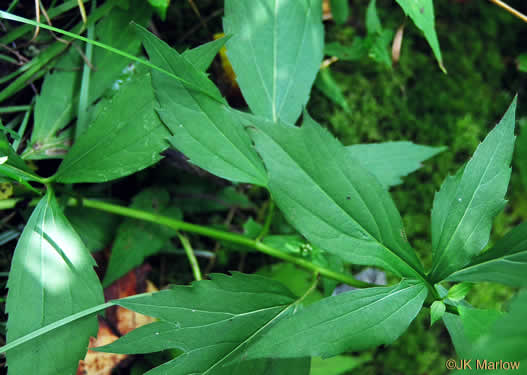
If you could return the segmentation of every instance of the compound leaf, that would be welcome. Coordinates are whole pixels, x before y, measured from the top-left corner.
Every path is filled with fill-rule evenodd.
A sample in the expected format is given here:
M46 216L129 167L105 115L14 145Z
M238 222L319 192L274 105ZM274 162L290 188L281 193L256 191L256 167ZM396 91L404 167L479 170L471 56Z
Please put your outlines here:
M300 0L294 1L272 0L257 0L249 1L227 0L225 4L224 31L233 37L227 42L227 54L235 72L244 97L253 113L275 121L280 120L293 123L297 120L309 98L310 91L318 71L323 55L324 35L321 12L322 8L320 0Z
M159 153L168 147L166 139L170 136L170 132L161 121L155 110L156 102L152 87L150 73L142 72L133 76L130 81L125 83L115 95L102 104L102 108L95 120L74 145L61 164L55 176L58 182L68 183L91 182L103 182L131 174L154 164L163 157Z
M525 276L527 273L527 221L513 229L497 242L494 247L476 258L466 267L450 275L447 279L449 281L481 282L486 281L499 283L515 287L527 287L527 279Z
M433 265L430 274L433 282L440 281L469 263L472 257L481 251L488 242L493 219L501 211L505 204L504 196L507 190L511 172L510 166L515 138L514 133L516 100L515 98L508 110L500 122L488 135L478 147L470 161L453 177L448 177L435 197L432 212L432 229Z
M35 208L23 232L15 250L8 281L7 311L9 315L7 326L7 343L70 315L100 304L104 302L102 289L93 267L95 263L90 254L63 214L50 190ZM85 356L89 338L97 333L97 317L90 316L57 329L8 351L6 355L10 373L15 374L37 374L42 375L75 374L79 361Z
M359 144L345 147L350 157L358 161L366 169L375 175L385 188L403 183L401 178L413 172L421 167L421 163L443 151L445 147L434 147L419 145L406 141L399 141L395 142L390 142L370 144Z
M345 148L326 130L312 120L305 121L303 126L299 128L281 123L276 124L263 118L245 116L246 120L258 151L263 159L268 171L269 179L269 188L273 198L290 223L313 244L336 255L349 262L366 265L374 265L388 269L398 274L420 278L422 267L414 251L405 239L402 220L391 198L375 177L349 156Z
M384 344L389 344L396 340L408 327L420 310L427 295L427 289L423 283L407 280L395 286L356 290L323 299L279 321L263 334L248 350L246 354L247 358L280 358L314 356L330 357L346 351L357 351Z
M149 353L174 348L182 350L184 354L150 371L147 375L168 374L174 375L201 374L231 374L233 368L246 366L240 356L248 345L254 341L260 331L289 312L296 300L293 294L279 282L259 276L233 273L233 275L213 274L210 280L195 282L190 286L178 286L150 295L116 301L122 307L157 318L159 321L136 329L114 343L97 349L104 352L123 353Z
M229 109L218 90L202 71L198 70L175 50L143 28L139 28L146 49L152 63L172 73L205 90L209 95L190 89L184 84L156 71L152 72L154 89L160 106L158 111L163 121L175 135L169 140L176 148L187 156L191 162L212 173L229 180L265 185L266 181L265 169L251 144L249 137L237 118ZM221 99L215 100L212 97Z

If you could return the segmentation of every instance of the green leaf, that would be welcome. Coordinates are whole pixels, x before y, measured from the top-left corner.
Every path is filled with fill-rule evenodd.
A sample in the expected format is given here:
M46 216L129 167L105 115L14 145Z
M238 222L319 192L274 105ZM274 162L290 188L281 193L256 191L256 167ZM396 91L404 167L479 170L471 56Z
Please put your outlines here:
M324 53L325 55L337 57L339 59L345 61L357 61L361 59L367 55L368 51L368 47L364 40L364 39L357 37L353 39L351 46L345 46L337 42L332 42L325 45Z
M515 287L527 287L527 279L525 276L527 272L527 221L513 229L497 242L494 247L476 258L466 267L450 275L447 279L449 281L457 281L480 282L486 281L499 283Z
M523 118L520 122L520 129L518 138L516 142L515 164L517 165L519 170L523 185L525 190L527 190L527 118Z
M312 358L311 363L311 375L341 375L350 373L350 371L372 360L372 356L371 353L363 353L359 356L345 356L343 355L325 359L317 357Z
M412 19L415 25L423 32L426 39L431 47L441 69L446 73L443 63L439 43L435 29L435 21L433 1L431 0L396 0L397 2L408 16Z
M9 290L6 309L9 315L7 326L7 339L8 343L42 327L75 313L100 304L104 302L102 289L93 267L95 262L61 211L53 194L50 190L35 208L19 240L13 257L8 284ZM8 367L11 374L37 374L41 375L74 374L78 366L78 362L86 353L89 337L96 335L98 326L96 316L91 316L54 330L53 333L41 336L6 353Z
M461 283L455 285L449 289L446 298L447 298L452 301L456 302L460 301L465 298L468 293L469 293L473 286L473 284L471 283Z
M525 317L527 314L527 292L524 290L515 298L511 304L509 312L499 318L487 329L483 335L478 338L472 350L473 358L485 359L488 361L513 361L520 362L522 365L527 362L527 326L525 323ZM464 320L465 323L470 320Z
M138 55L141 50L141 42L130 25L131 21L142 26L148 24L152 14L150 7L144 0L133 0L127 10L115 8L108 16L103 18L96 26L96 36L99 41L132 55ZM89 102L92 103L111 87L114 82L122 73L127 71L128 67L131 62L128 58L121 56L102 48L95 48L94 51L93 63L97 69L93 73L90 82Z
M297 297L301 297L309 288L312 283L313 273L303 269L302 269L290 263L282 262L260 268L256 273L260 275L280 282L288 287ZM320 292L315 290L306 297L303 301L303 305L308 305L314 302L321 300L322 296Z
M39 95L37 95L34 113L34 123L28 147L24 153L24 158L37 158L31 154L48 149L48 143L52 142L58 131L64 128L71 120L74 116L75 112L74 103L80 87L80 75L79 70L82 61L78 53L75 49L70 49L65 55L60 58L53 72L46 75Z
M496 361L500 363L516 361L521 363L527 361L527 330L524 322L527 311L527 293L523 290L512 302L508 313L504 314L491 310L481 310L466 308L461 308L459 317L446 313L446 324L459 356L471 361L476 365L478 360L483 367L485 360L487 365ZM467 371L463 373L497 373L488 371L476 371L476 366L471 366L475 371ZM495 370L501 367L494 367ZM506 372L496 372L501 374Z
M211 274L211 280L196 281L190 286L176 286L171 289L131 299L118 300L119 305L128 309L157 318L159 321L136 329L113 343L96 350L115 353L149 353L169 349L178 348L185 353L150 371L147 375L168 374L231 374L224 366L228 364L235 366L244 366L241 356L248 345L253 342L261 329L271 324L287 313L295 303L295 296L280 283L260 276L234 273L232 276L221 274Z
M340 87L333 77L329 68L327 67L320 70L315 81L315 87L323 93L324 95L335 103L341 106L345 111L349 113L350 109L347 102L345 97L343 95Z
M126 219L118 228L116 237L114 243L103 283L105 287L121 277L134 268L142 264L145 258L159 252L167 243L171 237L176 235L175 231L167 229L156 224L146 222L132 219ZM130 207L157 214L168 216L174 219L182 219L181 211L177 207L169 206L170 197L167 191L157 188L151 188L143 191L134 197Z
M6 160L3 164L9 165L18 170L23 171L28 173L32 173L31 169L30 169L17 153L13 149L5 133L0 132L0 156L4 156L8 158Z
M33 172L13 149L4 132L0 132L0 176L4 176L12 180L19 182L29 189L40 194L40 192L31 186L27 181L39 181L42 179L33 173Z
M148 2L156 12L162 21L165 21L166 17L166 13L168 8L170 5L170 0L148 0Z
M168 147L166 139L170 134L168 130L160 120L155 110L156 103L149 73L136 74L129 82L124 84L114 97L105 101L99 114L93 123L74 145L60 166L55 177L57 181L65 183L94 182L102 182L125 176L143 169L155 163L161 159L160 152Z
M232 208L238 208L247 209L254 208L254 204L250 202L247 196L236 190L234 186L229 186L219 191L211 189L209 185L203 184L194 184L190 185L185 185L177 186L171 190L175 195L174 202L181 210L187 214L193 214L211 212L217 212L226 211Z
M77 108L83 60L76 49L71 48L58 62L53 73L47 75L42 86L41 92L36 101L34 126L29 145L22 156L28 159L38 159L62 157L70 147L72 141L70 132L66 138L63 133L57 133L62 129L75 117ZM109 14L96 24L96 32L97 40L127 53L136 55L140 52L141 44L135 34L129 30L129 23L133 20L144 25L150 17L151 13L148 5L143 0L135 0L129 10L114 8ZM91 104L103 94L121 74L131 60L101 48L95 48L92 62L95 68L90 79L89 103Z
M333 15L333 20L338 24L342 24L346 22L349 17L349 7L348 0L330 0L330 6L332 17Z
M444 302L442 301L434 301L431 306L430 309L430 326L434 326L432 325L438 320L442 318L446 310L446 306Z
M182 56L189 62L193 65L195 69L203 72L207 70L210 65L217 54L224 45L229 38L230 37L223 37L218 39L201 45L192 49L183 52Z
M365 265L374 265L388 269L397 274L421 278L422 266L414 251L405 239L402 220L390 196L373 175L352 159L344 147L326 130L309 118L300 129L281 123L276 124L258 117L246 117L246 121L251 124L250 133L256 143L256 147L264 161L269 175L269 189L275 201L290 223L313 244L338 256L348 262Z
M412 281L404 281L396 286L373 288L351 291L321 300L279 321L268 330L263 333L261 338L248 348L246 358L280 358L314 356L330 357L346 351L358 351L384 344L389 344L396 340L408 327L420 310L427 295L427 289L424 284Z
M381 34L383 30L380 20L377 13L376 6L376 0L371 0L368 6L366 16L366 28L368 34Z
M383 30L380 34L376 35L371 35L366 38L366 42L369 46L368 53L368 57L377 62L380 63L389 68L391 68L392 64L391 55L389 48L392 40L393 34L393 30Z
M254 375L310 375L310 358L294 358L292 359L263 359L244 361L231 366L227 366L216 369L210 374L221 375L245 375L249 374Z
M453 177L448 177L435 197L432 212L432 229L433 265L430 274L431 280L435 283L440 281L469 263L472 257L481 251L488 242L493 219L501 211L505 204L504 196L507 190L511 172L510 166L515 138L514 134L516 98L511 105L501 121L488 135L478 147L470 161Z
M374 174L385 188L403 183L401 178L415 171L421 167L421 163L443 151L445 147L434 147L419 145L406 141L398 141L396 142L390 142L370 144L359 144L346 147L346 150L351 158L357 160L365 169ZM390 163L385 162L389 159Z
M524 73L527 72L527 53L521 53L517 58L517 66L519 71Z
M203 88L214 97L220 97L221 103L200 92L189 89L182 83L156 71L152 72L155 91L160 107L158 111L163 121L175 135L169 140L176 148L187 156L191 162L212 173L229 180L265 185L266 181L265 170L237 116L229 109L218 90L203 72L199 71L173 49L143 28L138 28L142 35L144 44L152 63L181 77L191 83Z
M228 0L225 3L224 32L232 37L227 44L227 54L235 72L243 95L253 113L276 121L281 120L293 123L297 120L309 98L310 91L323 57L324 35L321 12L322 8L320 0L299 0L295 1L261 0L248 1Z
M81 239L90 252L95 252L103 249L110 244L114 237L116 229L120 221L120 217L116 215L93 209L82 207L66 207L65 214L76 232L78 233Z
M451 338L457 353L460 358L470 359L476 341L490 330L492 326L503 313L493 310L484 310L471 308L462 306L458 306L459 316L449 313L444 314L443 319Z

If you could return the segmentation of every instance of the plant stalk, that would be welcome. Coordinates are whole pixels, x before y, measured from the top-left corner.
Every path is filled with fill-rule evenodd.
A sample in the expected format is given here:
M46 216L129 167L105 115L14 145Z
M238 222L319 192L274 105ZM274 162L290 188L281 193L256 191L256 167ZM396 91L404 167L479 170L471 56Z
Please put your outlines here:
M195 255L192 247L187 237L186 237L178 232L177 235L184 249L192 269L194 277L196 281L199 281L203 279L199 265L199 264Z
M140 210L91 199L86 199L70 198L67 203L70 206L82 206L136 219L159 224L173 229L196 234L245 246L279 259L292 263L298 266L311 271L317 272L322 276L359 288L377 287L377 285L358 280L349 275L338 272L315 264L309 261L286 253L261 242L240 235L186 222ZM0 201L0 210L13 208L20 199L8 199ZM37 205L38 199L33 199L29 205Z
M527 22L527 16L513 8L507 4L500 0L490 0L490 2L491 2L505 10L513 15L518 18L525 22Z

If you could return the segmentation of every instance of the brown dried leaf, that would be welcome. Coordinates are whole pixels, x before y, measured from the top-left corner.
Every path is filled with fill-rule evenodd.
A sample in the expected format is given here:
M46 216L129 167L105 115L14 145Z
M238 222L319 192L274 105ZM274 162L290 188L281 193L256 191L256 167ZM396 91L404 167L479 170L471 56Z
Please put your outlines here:
M322 17L324 21L327 20L332 20L333 18L331 11L330 2L330 0L323 0L322 8L323 12L323 17Z
M404 33L404 24L403 24L398 28L393 40L392 47L392 60L393 64L397 64L400 58L400 56L402 44Z
M97 338L90 338L89 348L107 345L136 328L154 321L156 319L140 314L136 313L118 306L114 306L107 310L107 319L99 318L99 329ZM131 271L105 289L104 293L106 301L125 297L145 292L153 292L158 290L152 282L146 280L146 276L150 269L150 265L144 265ZM86 357L79 362L79 366L76 375L110 375L113 369L130 356L120 354L97 352L88 350ZM113 331L111 327L115 327Z
M79 366L76 375L110 375L113 369L120 363L128 357L127 355L121 354L94 352L89 349L84 360L79 361ZM106 345L111 343L118 339L118 336L114 334L110 327L103 319L99 319L99 328L97 338L90 338L89 347L90 348Z

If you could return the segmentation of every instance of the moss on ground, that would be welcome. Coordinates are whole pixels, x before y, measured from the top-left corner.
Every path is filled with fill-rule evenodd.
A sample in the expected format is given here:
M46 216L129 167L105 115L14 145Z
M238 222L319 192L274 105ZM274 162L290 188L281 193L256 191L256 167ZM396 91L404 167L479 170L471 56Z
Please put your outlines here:
M400 63L391 70L371 61L351 62L337 62L330 68L341 88L350 108L350 112L345 112L315 90L307 109L317 121L325 125L345 144L376 142L392 140L410 140L420 144L449 147L446 151L426 164L417 172L407 177L402 185L392 189L392 195L403 217L409 240L418 251L426 266L431 265L430 230L430 213L434 195L447 175L455 172L472 154L479 143L502 116L516 92L520 91L524 78L515 70L514 57L522 51L513 49L521 44L520 23L489 4L474 2L464 4L448 1L436 2L437 28L444 60L449 73L445 75L439 69L428 46L414 26L407 22ZM358 369L356 373L367 374L445 374L444 361L454 354L448 334L440 323L429 330L428 310L424 309L420 314L407 333L393 345L376 350L373 362ZM527 203L521 198L524 188L517 177L513 175L509 197L511 201L505 212L498 217L492 239L499 238L527 216ZM468 301L481 308L500 308L515 290L499 285L486 283L472 289ZM329 26L325 40L349 44L355 35L362 35L364 4L360 3L352 14L357 14L350 22L353 26ZM403 20L402 13L385 1L378 1L378 9L384 25L395 30ZM520 104L518 117L525 112Z

